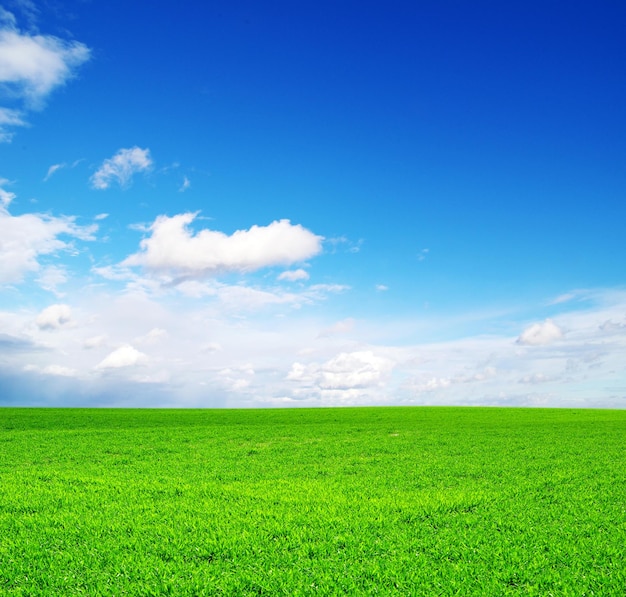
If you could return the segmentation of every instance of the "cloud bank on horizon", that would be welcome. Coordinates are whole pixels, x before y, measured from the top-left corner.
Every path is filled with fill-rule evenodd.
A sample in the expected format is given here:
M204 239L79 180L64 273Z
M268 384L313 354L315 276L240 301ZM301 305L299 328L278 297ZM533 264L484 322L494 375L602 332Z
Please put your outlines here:
M0 405L167 406L211 407L392 405L482 405L626 407L626 306L622 142L626 121L620 102L611 103L625 81L614 49L626 50L615 23L620 9L572 8L554 32L541 28L536 17L551 9L532 4L525 18L512 7L476 14L421 7L378 13L337 8L331 24L323 16L330 6L290 7L278 12L247 3L172 24L165 16L151 18L139 7L121 12L69 1L53 13L27 11L19 1L0 12ZM194 45L224 61L207 65ZM381 43L376 56L368 47L373 34ZM173 42L164 48L156 42L167 32ZM315 32L326 22L324 40Z

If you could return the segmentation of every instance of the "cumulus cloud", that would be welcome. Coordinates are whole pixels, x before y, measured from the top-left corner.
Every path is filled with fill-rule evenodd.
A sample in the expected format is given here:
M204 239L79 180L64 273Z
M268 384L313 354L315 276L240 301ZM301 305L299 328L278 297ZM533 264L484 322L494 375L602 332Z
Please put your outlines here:
M21 105L16 109L0 107L0 141L10 141L12 136L9 128L24 125L23 114L30 109L40 109L48 95L56 88L64 84L75 75L76 69L90 58L90 49L80 42L63 40L49 35L33 35L21 32L17 29L15 19L12 14L4 11L0 29L0 85Z
M38 104L56 87L65 83L74 73L74 69L89 59L90 51L83 43L72 41L67 41L51 36L23 34L12 26L5 25L0 31L0 83L12 86L14 90L32 103Z
M469 336L438 342L406 342L407 335L417 328L416 338L423 335L413 320L358 321L358 334L348 320L331 321L339 335L318 334L329 325L307 310L280 309L280 317L266 317L237 313L235 318L226 302L230 291L216 280L207 280L219 296L225 290L224 299L192 301L178 293L154 295L134 289L116 295L110 289L100 292L101 285L85 285L84 295L73 295L71 321L49 331L36 328L37 313L23 306L0 312L0 377L3 369L22 374L25 363L33 366L31 378L43 375L47 367L67 367L77 371L73 377L56 370L55 384L86 384L58 395L56 404L95 404L106 387L126 390L109 393L105 403L115 404L119 396L136 396L136 382L152 384L144 404L160 405L156 395L168 396L168 406L206 406L211 399L229 406L385 404L481 404L552 405L617 405L617 388L624 388L626 353L626 293L612 298L604 291L594 306L563 312L553 318L566 333L554 344L535 348L514 343L525 324L515 334L510 320L500 334ZM441 323L427 318L423 322L438 327Z
M547 345L559 339L563 336L562 330L550 318L541 323L536 323L531 325L524 330L517 340L518 344L534 346Z
M278 280L294 281L307 280L309 279L309 274L303 269L299 269L295 270L290 270L283 272L278 276Z
M392 363L388 359L377 356L371 351L358 351L360 352L342 353L325 363L321 370L320 387L327 389L341 389L360 388L379 384L384 374L392 368Z
M124 149L120 149L112 158L106 159L90 179L93 188L100 190L104 190L110 187L113 182L117 182L120 186L124 187L129 184L134 174L149 170L153 164L150 154L149 149L142 149L136 146L135 147Z
M177 275L186 278L202 277L230 271L247 272L270 266L287 265L305 260L321 252L321 238L300 225L293 225L287 220L275 221L266 226L253 226L247 230L238 230L230 236L218 231L204 229L195 233L188 228L198 214L186 213L170 217L160 215L149 228L150 236L141 241L141 251L130 256L122 262L122 266L141 266L149 270Z
M250 364L244 364L235 368L226 368L219 371L218 373L220 384L232 391L237 392L243 391L249 388L256 373Z
M43 330L52 330L59 329L69 324L72 318L71 313L71 308L65 304L55 304L44 309L37 317L35 322L38 327Z
M17 283L22 281L26 273L39 272L41 265L38 260L40 256L53 254L73 248L70 242L61 238L66 236L84 240L93 240L93 234L97 229L97 225L83 226L77 225L73 217L56 217L40 214L25 214L18 216L12 216L6 209L0 206L0 284Z
M341 390L362 389L368 387L380 385L383 380L393 369L394 363L389 359L377 355L372 351L343 352L321 364L314 363L307 365L297 362L293 364L287 376L287 380L302 382L322 390Z
M112 352L99 363L95 368L99 370L118 369L143 364L147 361L147 356L130 345L124 345Z

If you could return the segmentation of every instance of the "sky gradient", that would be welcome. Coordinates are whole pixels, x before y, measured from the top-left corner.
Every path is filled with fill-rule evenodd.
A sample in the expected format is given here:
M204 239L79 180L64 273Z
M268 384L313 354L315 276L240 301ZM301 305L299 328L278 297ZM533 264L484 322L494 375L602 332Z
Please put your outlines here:
M14 0L0 3L0 405L241 407L425 404L626 407L626 39L624 2L370 2L244 2L168 3Z

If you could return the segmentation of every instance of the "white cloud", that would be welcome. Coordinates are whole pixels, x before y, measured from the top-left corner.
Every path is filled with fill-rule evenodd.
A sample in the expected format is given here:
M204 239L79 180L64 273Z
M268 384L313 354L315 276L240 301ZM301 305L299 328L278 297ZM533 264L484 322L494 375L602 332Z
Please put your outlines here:
M98 275L108 280L117 281L135 280L137 278L130 269L117 266L104 266L100 267L94 267L92 271Z
M321 331L318 336L319 338L323 338L336 335L346 334L350 332L354 329L355 323L354 318L347 318L337 322L331 326Z
M17 283L22 281L27 272L39 272L41 265L38 260L40 256L53 254L73 248L71 244L60 237L67 236L83 240L93 240L93 234L97 229L96 225L84 226L76 225L74 217L54 217L41 214L25 214L18 216L13 216L4 208L0 207L0 284Z
M543 322L533 324L526 328L517 340L518 344L534 346L547 345L559 339L563 336L562 330L550 319L548 319Z
M0 107L0 143L6 143L11 141L13 137L13 132L10 131L10 128L15 127L26 126L27 124L23 119L22 115L19 111L12 109Z
M566 293L558 296L552 300L547 304L551 305L555 305L565 303L571 301L577 297L577 293L569 292L571 293Z
M184 176L183 181L179 189L179 192L183 192L187 190L191 185L190 180L186 177L188 176Z
M200 346L200 350L203 352L210 353L214 353L222 351L223 349L220 343L214 342L210 342Z
M27 372L32 372L40 374L64 377L76 377L79 373L74 369L54 364L42 367L32 364L27 364L22 369Z
M13 7L21 13L27 20L30 26L34 26L38 18L39 10L34 1L35 0L13 0L11 3ZM13 14L7 11L0 9L0 20L5 20L11 24L15 24L16 20Z
M316 284L309 287L313 291L317 291L325 293L341 293L350 290L350 286L342 284L330 283L332 284Z
M99 370L116 369L130 367L137 365L143 364L147 362L147 356L130 345L124 345L112 352L95 367Z
M293 225L287 220L274 221L267 226L253 226L248 230L238 230L229 236L219 231L204 229L194 234L188 227L196 217L192 212L169 217L160 215L150 227L151 236L141 241L141 252L132 255L122 262L121 266L142 266L152 271L169 273L188 278L203 277L229 271L248 272L270 266L287 265L308 259L321 251L322 238L299 225Z
M80 42L63 40L49 35L32 35L20 32L16 27L13 15L4 11L4 16L0 31L0 83L15 98L22 103L22 107L18 109L0 108L0 141L10 141L12 136L8 128L24 125L23 115L26 110L41 108L46 97L57 87L61 86L74 75L77 68L90 58L90 49Z
M542 384L554 381L557 378L552 378L547 376L541 372L533 372L535 373L528 374L519 379L517 383L524 384L530 384L534 385L538 384Z
M7 208L9 205L16 197L14 193L7 191L0 187L0 208ZM5 179L0 178L0 185L4 185L9 183L9 181Z
M295 281L304 280L308 280L310 276L305 270L300 268L296 270L291 270L283 272L278 276L278 280Z
M53 174L60 169L65 167L67 165L63 163L59 164L55 164L49 167L46 175L43 180L44 180L44 182L48 181Z
M16 20L14 15L0 6L0 23L4 26L9 26L14 27L16 24Z
M360 351L348 353L341 353L323 365L321 369L321 379L318 385L325 389L342 389L361 388L379 384L384 376L393 368L393 363L388 359L376 355L371 351Z
M312 299L304 294L276 292L258 289L240 285L232 286L221 286L216 290L216 295L228 311L239 311L243 310L252 311L260 309L272 305L289 305L298 307L303 304L312 302Z
M382 292L387 291L389 287L383 284L377 284L376 286L376 290Z
M212 300L194 300L177 292L151 292L132 287L119 293L100 285L88 286L72 297L70 321L60 324L60 318L50 317L60 328L39 329L34 323L38 315L24 306L0 312L0 379L3 367L22 374L26 363L32 366L31 375L41 375L47 368L64 367L75 372L72 378L57 374L54 386L70 388L56 400L58 404L90 404L91 398L101 400L106 388L116 388L106 399L112 404L118 395L137 396L136 382L152 384L144 405L167 404L171 406L228 406L388 404L491 404L572 406L605 406L623 401L626 384L626 294L597 293L595 300L576 301L574 309L568 303L553 320L558 329L567 330L558 342L537 347L516 344L517 334L509 312L482 318L488 328L501 330L497 335L458 337L444 342L423 341L425 325L440 326L442 320L409 321L387 317L373 321L359 316L358 328L350 328L350 320L318 320L319 309L285 309L280 304L275 315L234 312L227 302L228 287L210 279L216 294ZM336 334L319 334L320 330L334 329ZM543 313L544 303L536 307Z
M5 27L0 32L0 82L6 85L12 85L20 95L24 96L29 102L37 104L42 100L56 87L63 84L74 74L73 70L89 59L90 51L85 45L79 42L68 42L52 36L22 34L12 27Z
M100 335L94 336L86 339L83 343L83 348L89 350L99 348L105 345L107 339L106 335Z
M120 149L112 158L106 159L100 167L91 178L92 187L99 190L103 190L109 188L112 183L116 182L123 187L128 185L133 175L136 173L149 170L153 164L150 154L149 149L142 149L137 146L125 149Z
M69 324L72 320L71 309L67 304L55 304L44 309L37 317L35 323L42 330L50 330L59 329Z
M213 283L208 283L203 281L193 280L184 280L177 285L176 287L179 292L185 296L198 299L203 297L212 296L216 296L218 292L218 287Z
M50 375L60 376L67 377L72 377L76 376L77 372L75 369L57 365L51 365L46 367L42 371L42 373Z
M427 380L420 388L420 386L414 387L418 391L431 391L443 388L446 388L450 386L452 382L449 378L440 378L434 377Z
M36 280L40 287L59 296L63 295L58 290L58 286L67 282L68 278L66 269L64 267L51 265L44 268L39 275Z
M101 214L97 214L94 218L94 220L99 221L103 220L109 217L109 214L107 213L99 213Z
M617 321L613 321L612 319L608 319L608 320L599 325L599 330L604 333L609 334L609 335L626 331L626 318L623 322Z
M235 368L228 368L220 370L218 373L220 384L234 392L241 392L247 390L251 385L256 372L255 371L250 364L244 364Z
M424 248L418 253L417 257L418 261L424 261L426 258L429 252L429 250L428 248Z
M365 351L343 352L321 364L314 363L307 365L297 362L293 364L287 376L287 380L301 382L320 390L342 390L361 389L373 386L379 386L384 379L393 369L394 364L390 359L376 355L370 349Z
M145 335L137 338L136 340L139 344L152 345L156 344L168 337L167 331L161 328L153 328Z

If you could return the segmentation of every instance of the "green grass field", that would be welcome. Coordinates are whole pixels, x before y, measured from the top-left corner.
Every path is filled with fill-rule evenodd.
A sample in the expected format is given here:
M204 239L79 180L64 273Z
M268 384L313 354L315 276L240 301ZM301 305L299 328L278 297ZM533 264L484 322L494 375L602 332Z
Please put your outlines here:
M299 410L113 410L0 408L0 595L290 595L453 595L626 596L626 411L463 408L374 408Z

